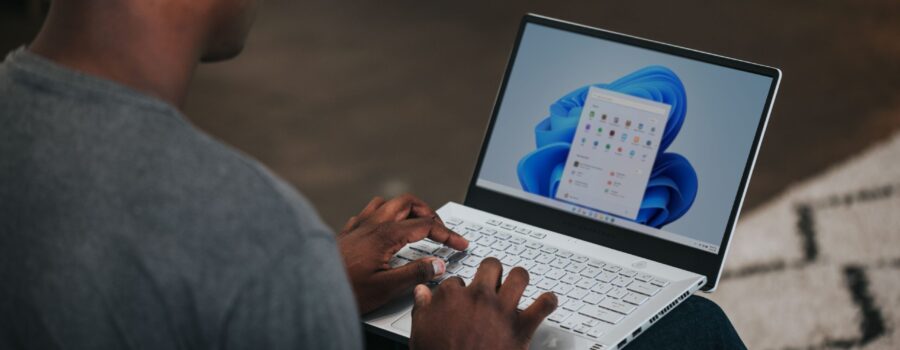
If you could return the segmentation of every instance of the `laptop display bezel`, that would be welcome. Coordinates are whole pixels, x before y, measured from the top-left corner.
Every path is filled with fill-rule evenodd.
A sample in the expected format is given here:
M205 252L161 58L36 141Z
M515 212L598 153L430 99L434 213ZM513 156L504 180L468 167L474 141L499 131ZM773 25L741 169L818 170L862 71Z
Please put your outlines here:
M466 193L465 205L559 233L707 276L707 283L701 290L710 291L716 286L740 210L782 73L774 68L609 31L580 25L528 13L522 19L494 105L474 171ZM764 107L735 197L733 207L717 254L690 247L595 220L480 187L476 184L495 123L526 26L530 24L539 25L642 48L769 77L772 81Z

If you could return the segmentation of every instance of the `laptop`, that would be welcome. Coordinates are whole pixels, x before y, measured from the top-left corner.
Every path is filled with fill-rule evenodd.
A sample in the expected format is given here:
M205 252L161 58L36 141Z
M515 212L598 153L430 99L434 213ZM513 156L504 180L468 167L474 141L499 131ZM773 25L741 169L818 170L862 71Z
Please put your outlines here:
M471 241L465 253L425 240L405 246L390 262L395 267L426 256L438 256L447 261L447 272L441 277L458 276L469 283L482 259L496 256L504 265L504 276L514 265L528 269L531 278L518 307L523 309L548 290L558 295L559 307L541 324L530 345L536 349L622 349L696 291L712 292L716 287L781 77L778 69L622 34L531 14L522 19L464 203L449 202L437 211L449 227ZM412 297L399 300L363 317L368 330L402 340L410 336Z

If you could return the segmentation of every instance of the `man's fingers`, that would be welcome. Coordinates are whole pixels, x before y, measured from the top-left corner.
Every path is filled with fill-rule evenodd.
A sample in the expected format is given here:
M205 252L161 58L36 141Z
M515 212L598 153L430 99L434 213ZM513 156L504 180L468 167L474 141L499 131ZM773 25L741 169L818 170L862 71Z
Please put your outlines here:
M521 267L514 267L509 273L506 279L500 287L499 296L502 304L509 309L513 309L517 306L524 291L528 284L529 276L526 270Z
M379 273L386 281L385 285L395 290L396 293L400 293L417 284L428 282L434 278L443 274L446 268L444 261L438 258L423 258L393 269L385 271Z
M414 300L414 304L412 312L415 316L416 311L430 304L432 298L432 294L430 289L426 285L420 284L414 288L413 292Z
M551 314L556 308L558 304L557 296L550 292L546 292L541 295L527 308L519 314L519 319L520 331L524 334L530 337L545 318Z
M443 225L431 218L416 218L388 224L383 227L382 232L385 236L385 242L390 246L401 246L427 238L458 250L465 250L468 246L468 241L458 234L450 230Z
M500 278L502 274L502 265L498 259L491 257L483 259L478 269L470 286L480 289L488 290L496 292L500 282Z
M366 220L376 209L383 205L385 201L382 197L376 196L369 202L359 214L350 218L345 225L341 228L341 233L346 233L357 228L361 222Z

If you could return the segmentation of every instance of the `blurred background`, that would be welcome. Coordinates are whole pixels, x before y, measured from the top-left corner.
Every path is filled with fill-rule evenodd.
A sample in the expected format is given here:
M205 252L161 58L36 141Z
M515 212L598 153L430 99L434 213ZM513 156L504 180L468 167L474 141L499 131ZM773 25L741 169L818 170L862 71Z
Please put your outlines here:
M314 202L328 223L337 228L375 195L392 196L409 190L436 206L462 200L521 16L531 12L782 68L784 77L745 203L744 213L758 211L793 187L853 159L870 148L888 141L900 127L900 0L851 1L813 0L695 1L300 1L266 0L243 55L231 61L201 66L193 80L185 114L200 128L256 158L295 185ZM28 43L39 28L46 4L43 0L3 0L0 6L0 50L7 51ZM834 341L832 326L811 324L812 334L779 342L767 341L765 332L743 315L729 312L752 348L858 347L870 343ZM864 316L856 312L846 326L865 335ZM892 321L884 315L882 325L890 332ZM796 225L793 218L786 219L790 231ZM900 292L886 298L900 301ZM896 238L899 228L893 227L890 232Z

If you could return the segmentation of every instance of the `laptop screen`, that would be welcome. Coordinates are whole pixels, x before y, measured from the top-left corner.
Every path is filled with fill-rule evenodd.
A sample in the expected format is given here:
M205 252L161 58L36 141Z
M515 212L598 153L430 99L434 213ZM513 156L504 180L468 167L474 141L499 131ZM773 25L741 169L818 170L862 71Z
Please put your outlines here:
M772 81L770 77L528 22L522 34L477 178L476 186L644 234L682 244L715 254L719 251L765 107Z

